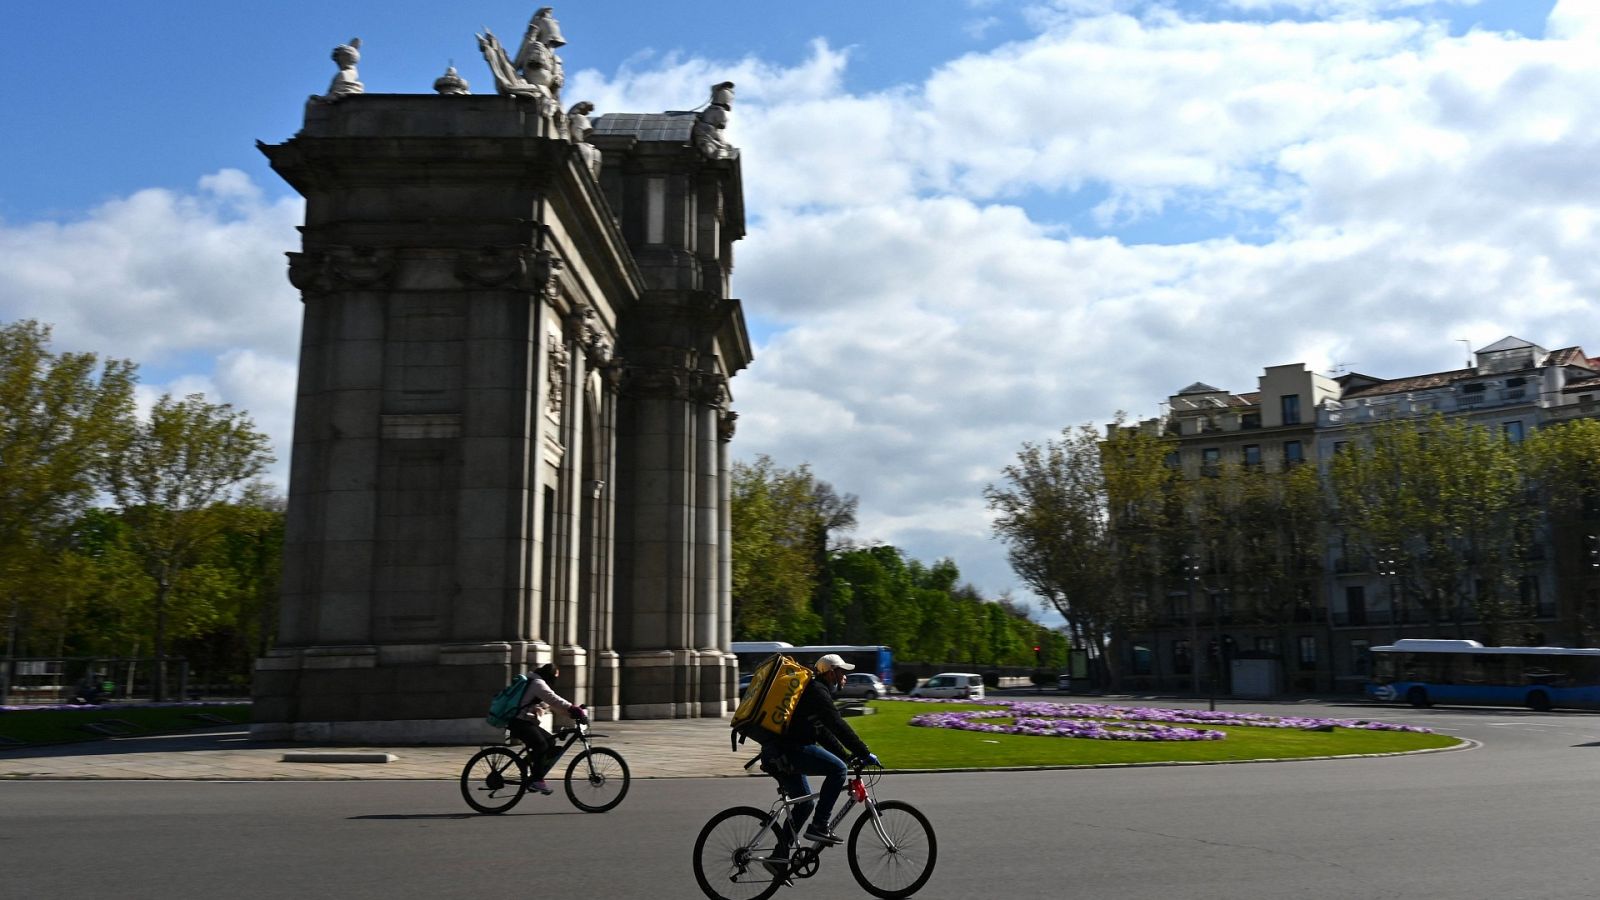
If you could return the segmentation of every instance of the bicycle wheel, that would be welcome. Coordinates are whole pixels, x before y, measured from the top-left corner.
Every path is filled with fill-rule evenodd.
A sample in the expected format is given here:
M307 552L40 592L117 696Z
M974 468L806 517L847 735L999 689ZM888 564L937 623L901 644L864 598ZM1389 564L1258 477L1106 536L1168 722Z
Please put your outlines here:
M852 874L864 889L877 897L894 899L907 897L923 887L931 876L937 856L937 844L934 832L926 817L914 807L901 801L890 800L876 803L883 834L872 826L872 815L865 811L857 819L848 837L848 857Z
M734 807L718 813L702 828L694 847L693 867L696 880L706 896L712 900L766 900L786 881L777 877L761 862L770 857L775 838L770 829L762 834L768 813L752 807Z
M570 762L565 775L565 790L571 802L581 810L591 813L606 812L620 803L627 793L630 782L629 770L623 758L612 749L595 747L580 753Z
M471 758L463 769L460 779L460 789L467 804L480 813L497 814L508 810L520 800L527 788L525 766L520 756L507 747L497 746L482 750Z

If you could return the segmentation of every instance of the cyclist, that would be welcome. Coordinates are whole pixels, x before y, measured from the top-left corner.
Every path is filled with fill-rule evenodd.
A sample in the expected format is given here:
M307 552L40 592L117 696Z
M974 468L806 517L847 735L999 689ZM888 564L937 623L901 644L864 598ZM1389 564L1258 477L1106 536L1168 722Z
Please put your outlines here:
M822 787L813 800L793 805L790 827L779 829L778 844L767 867L780 877L788 868L781 860L788 857L794 836L810 812L811 821L800 836L805 840L834 845L842 841L829 827L832 810L844 786L848 770L844 758L879 766L879 760L844 720L835 706L833 694L844 681L846 672L856 667L834 653L821 656L814 665L816 675L803 691L786 732L763 747L762 757L789 797L800 798L811 794L806 775L823 776Z
M554 746L553 736L542 728L539 722L539 714L546 709L559 708L576 721L584 721L587 717L584 707L570 702L555 692L549 683L560 677L559 667L553 662L540 665L531 676L524 690L517 715L508 726L512 735L527 746L536 762L530 774L535 778L529 788L546 795L553 793L544 778L550 764L548 759Z

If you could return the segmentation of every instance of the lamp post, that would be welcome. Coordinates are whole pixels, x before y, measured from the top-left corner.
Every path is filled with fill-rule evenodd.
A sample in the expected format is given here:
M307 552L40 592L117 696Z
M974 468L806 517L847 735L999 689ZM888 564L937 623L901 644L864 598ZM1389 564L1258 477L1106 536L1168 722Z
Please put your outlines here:
M1388 590L1393 637L1393 641L1399 641L1401 632L1401 611L1398 595L1398 551L1393 548L1385 548L1378 562L1378 572Z
M1191 692L1198 697L1200 691L1198 663L1199 659L1198 646L1198 594L1200 568L1197 558L1187 553L1184 557L1184 572L1188 585L1188 595L1189 605L1188 616L1190 627L1190 652L1189 663L1191 670Z
M1208 661L1210 672L1210 692L1208 700L1208 710L1215 712L1220 669L1224 655L1219 630L1221 591L1208 591L1211 609L1212 653Z

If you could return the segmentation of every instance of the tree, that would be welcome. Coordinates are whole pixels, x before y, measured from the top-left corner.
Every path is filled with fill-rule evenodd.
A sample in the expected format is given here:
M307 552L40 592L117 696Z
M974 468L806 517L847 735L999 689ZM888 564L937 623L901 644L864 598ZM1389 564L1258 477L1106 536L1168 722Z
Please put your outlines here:
M989 509L996 514L992 528L1007 546L1008 557L1019 578L1061 613L1075 645L1088 649L1115 685L1120 671L1115 650L1126 631L1144 618L1156 589L1167 528L1164 517L1171 471L1159 462L1166 455L1156 438L1122 426L1120 417L1104 444L1090 425L1064 430L1059 438L1041 445L1024 444L1015 463L1004 468L1005 484L984 489Z
M1600 636L1600 420L1580 419L1544 426L1533 432L1524 446L1530 473L1548 515L1549 536L1558 570L1557 585L1563 596L1558 606L1565 612L1567 629L1586 647Z
M240 488L255 478L272 462L267 436L256 431L249 417L225 404L211 404L196 393L179 400L164 395L151 410L147 419L128 432L111 466L110 488L131 528L130 545L153 584L153 654L160 660L167 653L169 604L177 588L194 585L195 571L209 541L226 529L229 519L225 505ZM166 697L166 667L157 663L154 696L158 701Z
M751 464L737 462L732 466L731 481L733 631L735 640L783 640L805 644L824 632L823 618L811 606L826 565L832 533L854 525L855 497L839 497L828 483L818 481L804 464L792 470L778 467L769 456L761 455Z
M1421 609L1433 625L1452 621L1463 636L1469 608L1475 610L1488 640L1496 642L1505 623L1524 614L1519 584L1535 509L1526 499L1526 477L1515 445L1497 431L1473 422L1435 415L1423 423L1396 420L1375 425L1360 442L1352 441L1330 461L1329 476L1339 526L1343 527L1348 553L1382 562L1404 596Z
M0 327L0 594L9 600L10 628L7 645L16 653L21 619L30 614L49 615L48 598L35 589L41 570L50 568L71 520L86 509L105 476L111 454L130 423L135 367L131 362L112 359L101 364L93 353L51 353L50 327L28 320Z

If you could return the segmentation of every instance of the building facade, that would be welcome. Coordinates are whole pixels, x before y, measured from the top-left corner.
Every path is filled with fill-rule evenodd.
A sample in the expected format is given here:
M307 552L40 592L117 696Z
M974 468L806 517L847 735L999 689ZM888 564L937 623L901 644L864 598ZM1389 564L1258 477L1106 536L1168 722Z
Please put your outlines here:
M1191 385L1168 398L1165 414L1135 426L1173 443L1169 461L1189 480L1215 475L1222 466L1278 471L1304 463L1325 474L1329 461L1374 424L1398 419L1420 421L1436 414L1482 425L1516 442L1543 425L1600 413L1600 363L1576 347L1550 351L1512 336L1476 351L1471 366L1390 380L1354 373L1328 378L1296 364L1265 369L1256 391L1236 394L1204 384ZM1392 562L1355 549L1336 526L1322 535L1314 577L1306 579L1303 595L1277 607L1285 612L1272 622L1249 614L1226 575L1198 565L1175 566L1166 604L1153 607L1148 625L1132 634L1124 647L1124 669L1133 685L1156 689L1230 692L1253 689L1233 682L1247 660L1269 660L1277 671L1268 682L1271 691L1357 691L1370 672L1369 648L1404 637L1441 637L1436 628L1400 588ZM1575 646L1592 635L1586 623L1600 607L1600 591L1590 567L1579 562L1582 541L1544 521L1534 536L1519 583L1526 615L1518 624L1523 642Z

